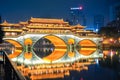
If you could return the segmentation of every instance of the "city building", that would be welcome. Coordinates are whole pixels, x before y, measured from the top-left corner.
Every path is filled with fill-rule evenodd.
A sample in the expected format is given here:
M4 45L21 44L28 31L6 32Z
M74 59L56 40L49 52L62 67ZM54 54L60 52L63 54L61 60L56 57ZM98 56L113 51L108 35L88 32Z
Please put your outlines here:
M94 31L98 32L100 28L104 26L104 16L102 15L95 15L94 18Z
M86 20L85 16L83 12L83 7L81 5L80 7L76 7L70 8L70 21L72 25L81 24L82 26L86 26Z
M120 19L120 2L116 2L116 3L110 5L110 21L116 20Z

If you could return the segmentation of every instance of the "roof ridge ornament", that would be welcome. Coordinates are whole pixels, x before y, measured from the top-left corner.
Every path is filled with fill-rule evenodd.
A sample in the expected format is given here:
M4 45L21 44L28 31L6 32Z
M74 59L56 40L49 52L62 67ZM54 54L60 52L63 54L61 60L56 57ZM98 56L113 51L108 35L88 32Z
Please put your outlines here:
M9 24L8 23L5 19L3 23L5 24Z

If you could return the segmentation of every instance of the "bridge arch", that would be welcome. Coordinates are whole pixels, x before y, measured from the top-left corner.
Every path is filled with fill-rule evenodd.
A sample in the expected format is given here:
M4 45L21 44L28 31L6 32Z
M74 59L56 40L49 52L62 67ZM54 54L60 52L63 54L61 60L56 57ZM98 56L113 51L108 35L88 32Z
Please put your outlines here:
M11 58L14 58L18 56L22 53L23 49L22 45L18 42L16 40L10 39L6 39L3 41L5 41L10 43L14 46L9 49L10 51L11 49L11 53L10 53L7 55ZM10 47L9 45L8 47Z
M64 56L67 50L67 46L64 40L57 36L53 35L47 35L45 36L44 36L37 41L33 46L34 50L33 48L33 50L37 56L43 59L43 60L51 62L55 60L59 59ZM45 50L45 52L41 51L36 51L39 50ZM35 48L39 47L39 49L35 49ZM50 51L48 54L47 51ZM43 47L45 46L48 48ZM43 40L45 41L42 41Z
M94 53L97 49L97 44L95 43L91 40L88 39L84 39L82 40L78 43L80 47L80 49L78 50L80 54L85 55L83 56L88 56Z

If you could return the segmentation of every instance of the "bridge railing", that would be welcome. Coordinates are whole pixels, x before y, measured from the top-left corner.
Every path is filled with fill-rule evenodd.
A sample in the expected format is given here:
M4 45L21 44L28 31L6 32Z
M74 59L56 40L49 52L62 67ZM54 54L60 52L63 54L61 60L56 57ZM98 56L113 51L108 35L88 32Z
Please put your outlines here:
M17 70L16 65L15 66L11 60L10 60L8 56L4 51L0 51L0 52L3 56L3 60L2 63L3 61L3 66L5 75L4 76L4 80L26 80L24 76Z

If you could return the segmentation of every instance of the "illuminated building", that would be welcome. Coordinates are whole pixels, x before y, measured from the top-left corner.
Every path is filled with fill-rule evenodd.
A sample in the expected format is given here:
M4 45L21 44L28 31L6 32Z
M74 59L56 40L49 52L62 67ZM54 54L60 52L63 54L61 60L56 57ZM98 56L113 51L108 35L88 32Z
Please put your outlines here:
M90 64L89 60L90 61L94 61L97 57L98 58L102 57L102 54L100 54L101 42L102 38L97 35L97 34L93 32L88 30L84 30L85 27L80 25L80 24L73 26L70 25L62 19L53 19L35 18L31 18L31 19L25 22L20 22L17 24L7 23L9 22L5 21L2 23L0 25L5 33L4 40L4 41L0 46L0 50L4 50L8 55L11 60L21 65L16 68L21 71L21 72L24 76L28 76L31 80L39 79L52 78L62 78L70 74L69 71L71 70L75 70L79 71L83 69L87 70L88 68L85 66Z
M4 22L0 24L3 29L3 30L5 33L4 39L4 43L0 45L2 47L0 47L1 49L6 51L11 59L19 63L23 63L27 65L31 64L35 65L33 64L53 63L56 63L73 62L80 59L89 58L96 58L100 57L98 46L100 47L102 38L98 37L99 36L95 33L91 31L84 30L85 27L80 25L80 24L74 26L70 26L67 21L66 23L63 19L51 19L35 18L31 18L31 19L25 22L20 22L17 24L12 24L5 21Z
M83 12L83 6L79 6L81 7L74 7L70 8L70 19L71 25L81 24L82 26L86 26L86 20L85 16Z

